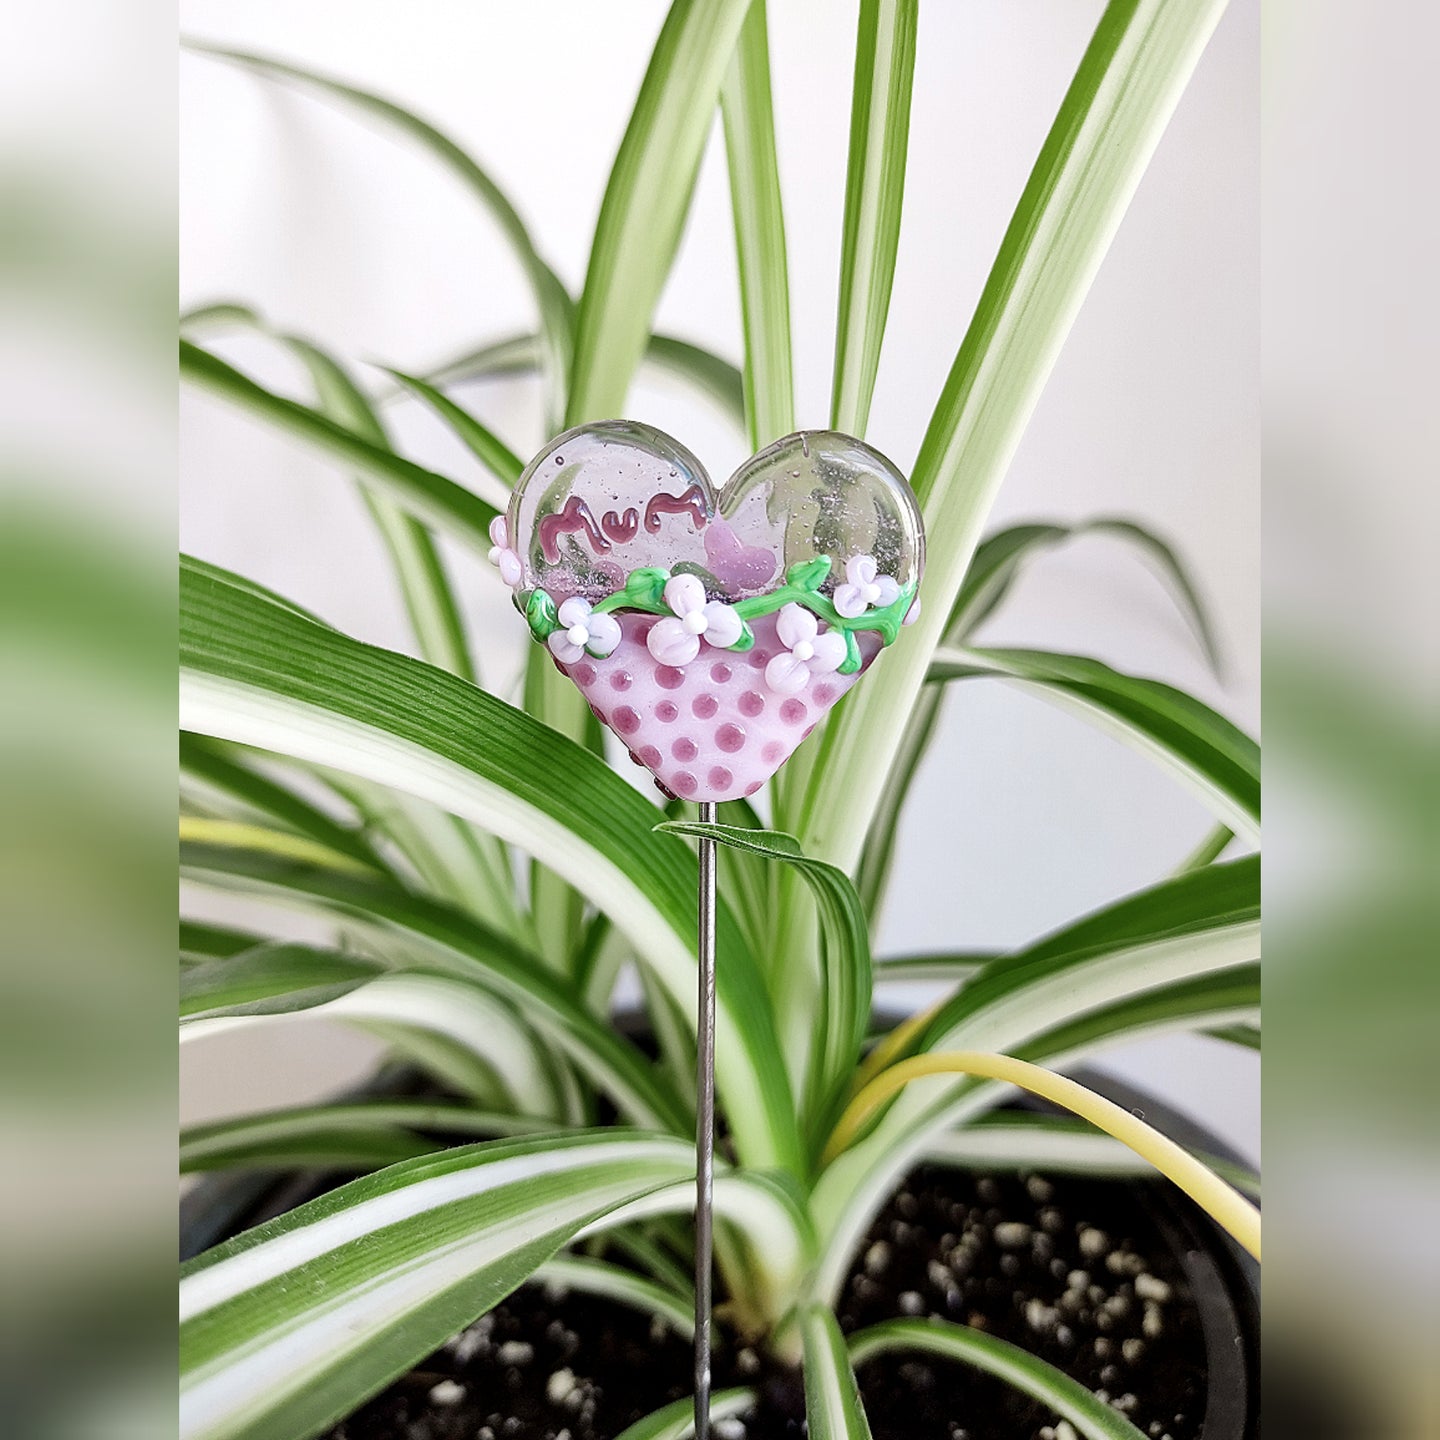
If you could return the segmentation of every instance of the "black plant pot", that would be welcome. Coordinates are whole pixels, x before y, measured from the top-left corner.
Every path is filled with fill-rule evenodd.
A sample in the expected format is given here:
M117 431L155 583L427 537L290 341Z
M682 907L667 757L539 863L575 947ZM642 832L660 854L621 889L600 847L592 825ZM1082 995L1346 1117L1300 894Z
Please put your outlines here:
M1259 1267L1182 1194L1162 1180L990 1175L931 1168L914 1172L866 1237L838 1308L847 1330L906 1314L940 1314L1019 1342L1127 1407L1142 1433L1174 1440L1255 1440L1259 1435ZM333 1431L336 1440L544 1440L606 1440L640 1416L688 1392L689 1345L636 1312L579 1294L559 1298L534 1285L523 1287L468 1333L418 1366ZM1045 1440L1058 1435L1042 1408L1001 1383L953 1362L896 1352L871 1361L859 1370L876 1440ZM288 1209L349 1177L313 1172L207 1175L182 1201L180 1237L184 1257ZM802 1435L803 1395L797 1380L736 1343L723 1342L716 1356L716 1387L737 1382L759 1388L762 1402L743 1432L746 1440ZM1089 1074L1086 1082L1189 1148L1234 1160L1221 1142L1185 1117L1111 1077ZM962 1227L984 1234L962 1279L945 1280L944 1260ZM1081 1266L1100 1284L1069 1312L1049 1305ZM389 1071L364 1093L408 1093L424 1083L412 1073ZM1137 1283L1146 1294L1168 1293L1166 1330L1150 1335L1158 1308L1136 1293ZM1113 1242L1107 1251L1074 1247L1102 1232ZM1006 1248L1022 1230L1029 1237L1023 1248Z

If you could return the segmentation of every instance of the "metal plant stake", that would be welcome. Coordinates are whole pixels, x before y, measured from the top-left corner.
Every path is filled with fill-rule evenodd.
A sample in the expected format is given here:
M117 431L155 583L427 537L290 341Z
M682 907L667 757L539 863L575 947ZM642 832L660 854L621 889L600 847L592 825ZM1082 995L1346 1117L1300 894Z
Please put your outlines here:
M524 469L505 514L492 524L492 557L537 641L669 799L695 802L703 825L714 825L717 803L755 796L917 611L924 545L919 509L905 479L887 459L854 437L819 430L787 436L745 462L718 493L698 460L676 440L636 421L608 421L573 429L551 441ZM716 839L699 839L695 1267L695 1436L707 1440L711 1392L717 920Z

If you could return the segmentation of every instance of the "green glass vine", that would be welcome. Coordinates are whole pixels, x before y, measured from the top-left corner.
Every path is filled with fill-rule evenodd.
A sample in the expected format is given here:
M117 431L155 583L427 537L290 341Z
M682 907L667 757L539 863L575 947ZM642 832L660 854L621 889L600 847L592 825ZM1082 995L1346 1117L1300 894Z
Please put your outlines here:
M916 588L913 582L902 587L893 603L855 617L842 616L821 589L831 573L832 560L824 555L788 567L784 584L771 592L733 602L732 607L743 623L740 638L727 649L738 652L750 651L756 641L748 621L777 612L790 603L802 605L844 636L847 656L838 669L841 674L854 674L863 663L856 636L859 631L879 631L885 646L893 643L913 603ZM662 616L672 613L664 598L664 588L672 574L660 567L640 567L628 574L624 587L594 604L591 613L602 614L627 609ZM545 590L537 588L516 594L516 602L537 641L543 643L561 627L555 602Z

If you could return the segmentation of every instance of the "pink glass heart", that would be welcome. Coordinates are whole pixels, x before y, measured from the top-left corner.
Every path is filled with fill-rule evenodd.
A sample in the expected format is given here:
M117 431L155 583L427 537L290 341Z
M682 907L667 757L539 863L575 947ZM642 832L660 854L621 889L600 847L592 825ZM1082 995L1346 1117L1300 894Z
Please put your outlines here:
M561 434L530 462L516 486L508 514L494 524L494 558L532 629L599 716L671 795L716 802L756 793L915 612L924 548L920 515L907 483L891 463L858 440L831 432L804 432L784 438L744 463L718 495L697 458L672 438L639 423L615 420Z

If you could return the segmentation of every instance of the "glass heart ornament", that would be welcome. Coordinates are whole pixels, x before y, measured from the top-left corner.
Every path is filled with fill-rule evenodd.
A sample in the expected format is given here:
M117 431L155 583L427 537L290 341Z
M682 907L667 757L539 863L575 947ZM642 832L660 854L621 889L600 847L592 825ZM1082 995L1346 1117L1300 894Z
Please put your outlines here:
M492 524L492 557L538 643L667 794L703 803L755 794L917 613L925 544L919 508L905 478L889 460L858 439L829 431L798 431L751 457L718 491L694 454L666 434L635 421L609 421L572 429L553 440L525 467L506 513Z

